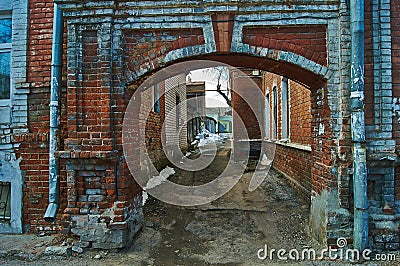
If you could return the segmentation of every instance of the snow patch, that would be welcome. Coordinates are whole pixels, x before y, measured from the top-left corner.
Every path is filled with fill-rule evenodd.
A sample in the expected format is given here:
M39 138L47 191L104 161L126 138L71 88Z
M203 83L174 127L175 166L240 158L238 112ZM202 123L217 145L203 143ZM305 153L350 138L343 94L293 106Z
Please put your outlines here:
M146 185L143 189L150 189L155 187L161 184L166 181L168 177L174 174L175 174L175 170L172 168L168 166L162 170L159 174L158 176L154 176L148 180L147 184Z
M267 157L266 154L263 154L260 164L263 166L266 166L271 165L272 161L272 160Z
M198 145L198 147L202 147L207 145L214 144L221 142L225 139L217 134L210 133L206 131L207 132L200 133L202 134L206 137L202 138L201 137Z
M144 189L142 192L142 206L144 206L148 198L148 194Z

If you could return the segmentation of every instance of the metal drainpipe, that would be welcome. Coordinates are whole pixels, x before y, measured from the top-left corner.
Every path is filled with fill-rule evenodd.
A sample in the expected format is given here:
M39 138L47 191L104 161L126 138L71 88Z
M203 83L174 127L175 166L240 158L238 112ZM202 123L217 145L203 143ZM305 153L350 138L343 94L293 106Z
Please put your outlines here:
M353 146L353 178L354 200L354 233L353 237L354 247L361 251L367 248L368 242L368 212L367 181L366 153L365 144L365 125L364 102L364 0L350 0L351 40L351 85L350 100L351 122L351 131Z
M59 206L59 162L55 155L55 154L59 147L58 138L58 134L60 121L59 98L59 94L61 82L63 42L64 22L63 15L57 4L54 4L53 33L52 54L51 77L50 106L50 126L49 149L49 203L43 219L48 222L54 222Z

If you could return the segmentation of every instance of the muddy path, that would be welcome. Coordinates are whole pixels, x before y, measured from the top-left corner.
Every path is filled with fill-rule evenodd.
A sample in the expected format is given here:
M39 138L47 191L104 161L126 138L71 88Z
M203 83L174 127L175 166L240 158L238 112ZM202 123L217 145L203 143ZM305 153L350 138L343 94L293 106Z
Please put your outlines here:
M307 229L309 210L309 204L300 197L288 184L285 179L274 171L270 171L267 177L261 186L253 192L248 191L248 187L252 172L246 172L233 189L221 198L210 203L195 207L181 207L167 204L152 198L147 202L144 209L146 222L144 228L134 242L131 248L123 251L128 257L130 253L141 253L144 260L139 262L143 265L256 265L268 262L259 260L257 254L258 250L266 246L277 249L284 248L289 249L293 248L318 247L317 243L308 236ZM170 177L171 181L184 185L198 185L207 183L218 176L227 165L230 151L228 144L220 147L214 160L208 167L201 171L195 172L176 170L175 174Z
M181 207L168 204L150 197L144 207L145 223L142 229L135 238L131 247L115 252L109 252L97 250L87 250L82 254L75 257L49 257L43 256L33 261L10 259L0 259L1 265L19 265L23 264L36 265L171 265L307 265L356 265L338 261L286 261L278 260L276 254L271 260L268 256L265 260L258 259L258 251L267 245L269 251L273 249L296 249L313 248L319 251L322 247L308 235L307 229L309 213L309 203L302 198L295 190L291 188L284 177L271 170L261 186L251 193L248 188L252 173L251 171L246 172L232 190L220 198L210 203L195 207ZM170 177L171 181L186 185L196 185L206 183L219 175L228 162L230 150L228 142L219 147L215 160L207 168L197 172L183 171L175 169L176 173ZM383 265L367 262L361 265ZM400 265L393 262L385 265Z

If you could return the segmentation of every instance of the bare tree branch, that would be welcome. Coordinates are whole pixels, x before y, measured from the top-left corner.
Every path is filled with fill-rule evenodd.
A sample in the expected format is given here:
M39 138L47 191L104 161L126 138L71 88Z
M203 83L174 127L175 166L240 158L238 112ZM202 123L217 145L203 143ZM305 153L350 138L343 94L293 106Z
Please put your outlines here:
M203 71L210 76L214 77L217 79L217 83L216 90L225 100L228 105L232 107L231 102L229 95L230 93L230 89L228 85L227 88L227 93L224 92L221 88L222 84L222 80L226 80L229 81L229 70L227 67L223 66L217 66L219 67L208 68Z
M218 84L217 87L217 92L225 99L226 103L230 106L232 106L231 103L231 101L227 95L227 94L224 93L221 89L221 84Z

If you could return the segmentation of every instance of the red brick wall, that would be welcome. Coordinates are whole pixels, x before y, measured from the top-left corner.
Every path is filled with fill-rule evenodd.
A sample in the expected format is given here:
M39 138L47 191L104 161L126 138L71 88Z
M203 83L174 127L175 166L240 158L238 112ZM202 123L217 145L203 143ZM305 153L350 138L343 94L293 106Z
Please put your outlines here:
M276 145L275 156L273 163L273 167L276 169L292 178L296 182L293 182L294 186L300 189L304 196L309 199L311 194L312 184L311 171L312 161L311 152L292 147L280 145Z
M16 143L22 143L16 155L23 158L20 165L21 166L21 170L24 174L25 186L23 189L23 223L31 232L42 231L62 231L62 224L61 220L57 220L55 224L48 224L42 219L47 206L48 198L48 133L31 133L17 136L15 138ZM66 191L65 167L61 167L60 176L60 192L65 195ZM61 209L65 208L66 200L63 196L60 201L61 205Z
M313 132L313 136L311 144L312 148L312 156L313 160L312 164L313 191L319 194L325 189L327 188L336 186L333 174L332 175L331 167L333 163L331 155L335 145L334 140L331 134L331 123L330 119L331 115L326 94L326 86L319 88L311 88L311 109L313 119L312 120L312 127L317 132ZM317 130L322 126L324 127L324 133L320 135Z
M305 145L311 145L311 124L312 120L311 109L311 91L302 85L289 79L288 84L289 110L290 110L289 119L289 134L290 142ZM276 87L278 96L278 117L277 132L278 139L282 139L282 108L281 99L282 95L281 76L268 72L263 72L263 83L266 93L269 93L270 97L270 122L271 120L270 129L270 136L273 137L273 88Z
M47 0L39 1L37 0L31 0L29 3L29 25L28 48L28 82L31 82L34 87L49 86L52 47L53 15L53 0Z
M66 206L67 202L66 194L67 190L65 165L60 164L60 210L56 222L53 224L46 223L43 218L48 202L48 188L49 148L48 144L49 134L49 114L50 92L51 66L52 41L53 25L53 0L47 0L41 1L35 0L29 0L29 19L27 57L27 79L30 89L30 93L28 96L28 133L15 136L14 142L22 144L16 150L17 156L22 158L20 165L24 175L25 186L23 190L23 223L29 231L61 231L63 227L61 215ZM65 89L60 92L61 104L61 123L60 136L65 136L66 116L66 99ZM66 75L64 74L62 86L65 88ZM64 49L64 60L66 57L66 53ZM64 48L66 48L66 37L65 39ZM61 140L61 149L63 148L63 144Z
M133 71L137 71L142 68L147 69L146 64L152 65L157 69L159 66L159 62L158 58L166 55L170 51L181 48L203 44L205 44L203 32L201 28L195 29L184 29L158 30L142 30L138 31L128 30L124 32L124 56L127 63L125 71L128 74Z
M165 96L163 95L160 99L160 113L152 111L149 113L144 112L145 108L141 108L140 119L140 129L144 131L141 132L146 139L146 144L147 152L152 160L156 167L161 167L161 161L163 161L165 156L162 149L162 128L165 118ZM141 107L152 108L152 94L153 92L151 88L150 88L145 91L141 93ZM164 89L165 83L161 81L160 86L160 95L164 94Z
M238 123L235 123L234 121L242 120L247 130L248 138L253 139L261 139L261 133L260 126L263 126L262 115L264 112L264 98L259 99L253 96L257 94L253 90L258 89L262 91L261 80L262 82L261 76L252 76L252 69L244 69L234 70L230 72L231 77L232 95L232 107L235 112L233 112L233 130L235 139L241 139L246 137L242 134L241 135L242 130L238 129ZM252 110L249 104L251 104L255 111L260 113L261 120L257 121L256 114ZM240 95L247 99L252 101L251 103L247 103Z
M323 26L310 26L306 27L302 26L283 26L279 27L245 27L243 30L243 43L249 44L255 46L264 47L272 49L286 51L295 53L322 65L327 65L326 38L326 28Z
M295 143L306 145L310 145L312 136L311 124L312 120L311 109L311 91L300 84L289 79L289 91L290 113L290 142Z
M365 105L365 119L366 125L374 125L374 91L373 59L374 61L373 55L372 32L372 0L365 0L365 33L364 45L365 59L364 57L365 63L365 77L364 87L365 101L364 99Z
M234 14L232 13L216 13L212 15L211 15L215 39L217 51L225 53L229 53L230 51L232 40L232 35L234 24Z
M392 65L393 67L392 74L393 98L400 98L400 36L400 29L398 25L400 24L400 3L396 1L391 1L391 24L392 48ZM393 123L393 136L396 140L396 152L400 147L400 124L394 116ZM400 167L397 167L395 177L395 199L400 201Z
M290 143L305 145L310 147L312 138L311 131L312 118L311 111L311 91L302 85L289 79L288 84L289 110L289 135ZM306 197L309 198L312 186L311 171L312 162L311 151L294 147L290 147L284 144L277 144L273 166L281 172L291 177L295 180L294 185L299 187L304 192ZM273 139L273 119L274 113L273 104L273 90L276 86L278 103L277 114L278 119L277 128L277 135L278 139L282 139L282 77L278 75L268 72L263 72L263 86L265 90L270 96L270 102L268 103L270 107L270 135Z

